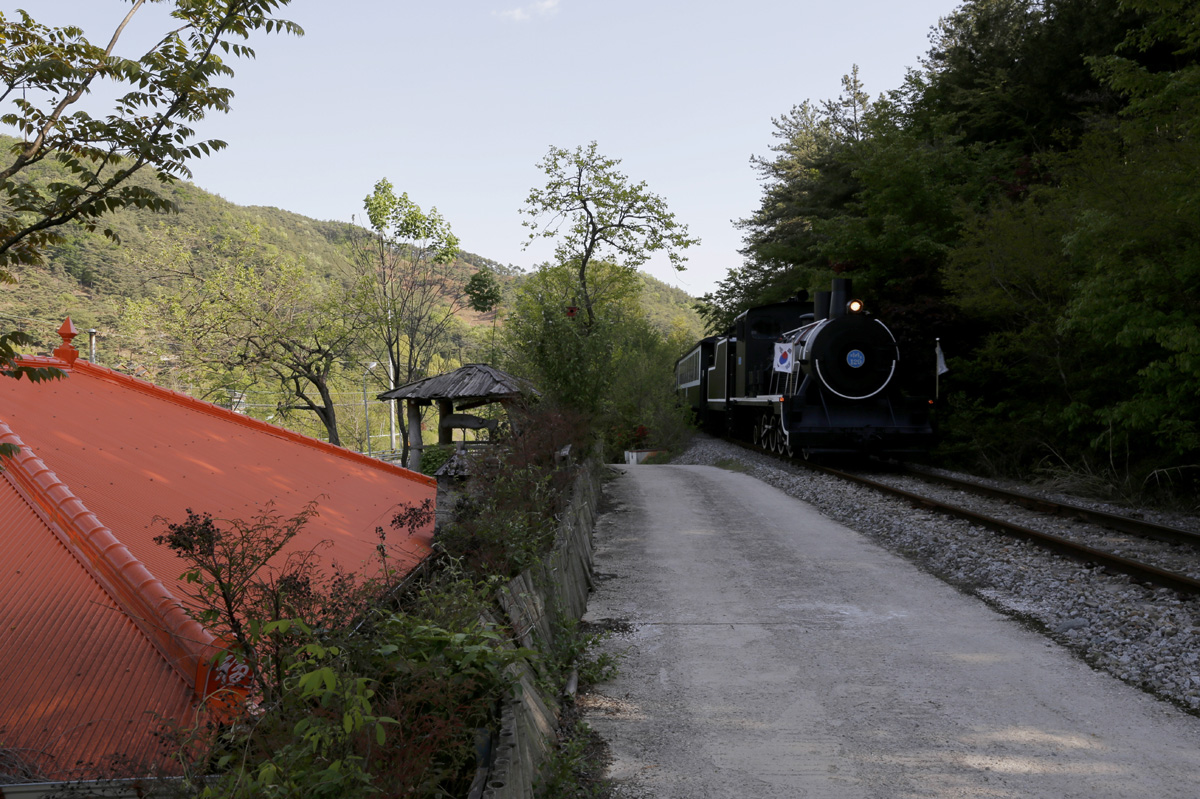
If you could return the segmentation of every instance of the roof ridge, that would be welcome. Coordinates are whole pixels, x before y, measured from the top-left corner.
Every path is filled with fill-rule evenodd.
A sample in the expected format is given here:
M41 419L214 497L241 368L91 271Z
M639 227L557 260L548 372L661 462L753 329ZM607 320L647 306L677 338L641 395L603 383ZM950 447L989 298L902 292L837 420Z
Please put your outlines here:
M297 443L422 484L436 486L436 479L420 473L308 436L233 411L175 390L159 386L149 381L80 359L69 365L59 359L45 356L24 356L21 363L55 366L69 372L79 372L116 382L127 388L154 395L197 411L220 417L244 426Z
M221 650L214 636L198 622L189 616L179 600L115 535L17 435L4 420L0 418L0 442L20 447L18 453L6 459L4 475L50 523L51 528L64 544L163 655L165 660L200 694L204 691L208 665Z

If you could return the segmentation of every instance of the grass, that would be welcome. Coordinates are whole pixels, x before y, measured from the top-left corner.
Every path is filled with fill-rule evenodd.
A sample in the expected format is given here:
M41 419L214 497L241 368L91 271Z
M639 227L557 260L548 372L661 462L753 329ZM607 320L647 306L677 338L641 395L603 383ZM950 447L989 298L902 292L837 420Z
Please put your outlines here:
M734 458L725 457L716 461L714 465L719 468L737 472L745 473L749 472L749 467L741 461Z

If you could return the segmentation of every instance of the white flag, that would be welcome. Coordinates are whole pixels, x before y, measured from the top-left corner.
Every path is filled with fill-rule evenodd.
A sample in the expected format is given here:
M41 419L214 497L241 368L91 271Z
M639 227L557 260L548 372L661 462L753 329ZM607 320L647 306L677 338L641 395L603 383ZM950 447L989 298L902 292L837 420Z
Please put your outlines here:
M783 344L775 343L774 371L780 372L791 373L793 369L793 345L790 343Z
M935 348L937 365L936 367L938 376L945 374L948 370L940 344L940 340L936 343Z

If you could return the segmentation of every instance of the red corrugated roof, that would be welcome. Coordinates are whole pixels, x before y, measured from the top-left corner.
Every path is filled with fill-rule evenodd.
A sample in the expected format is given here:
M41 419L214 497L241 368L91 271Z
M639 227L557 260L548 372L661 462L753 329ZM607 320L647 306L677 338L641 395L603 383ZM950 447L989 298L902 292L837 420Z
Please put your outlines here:
M39 513L8 481L0 478L0 623L4 624L0 652L0 745L53 778L73 777L78 763L92 763L102 768L118 753L134 762L156 765L161 759L153 734L161 718L184 721L195 703L191 683L167 662L125 611L79 563Z
M231 412L79 360L65 379L41 384L0 378L0 439L22 444L22 454L8 466L0 501L0 746L30 749L51 776L81 760L94 762L118 753L141 757L153 749L143 722L148 711L179 720L191 706L197 664L212 640L178 609L177 599L188 591L178 580L186 565L152 538L165 532L165 521L183 521L188 509L227 519L253 517L272 499L277 511L290 516L316 499L318 514L291 544L296 552L330 541L322 556L346 568L373 568L377 526L386 527L399 505L434 498L434 480ZM396 565L411 568L428 554L431 529L404 541L389 529L389 542L402 544L405 553ZM26 359L34 365L65 365L53 359ZM113 735L112 724L125 724L131 734Z

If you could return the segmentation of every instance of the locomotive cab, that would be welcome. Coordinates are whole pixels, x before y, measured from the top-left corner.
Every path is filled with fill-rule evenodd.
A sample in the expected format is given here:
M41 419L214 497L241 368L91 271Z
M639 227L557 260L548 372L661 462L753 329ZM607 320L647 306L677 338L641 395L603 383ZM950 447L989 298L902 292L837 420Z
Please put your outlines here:
M734 336L736 340L737 365L735 383L736 397L747 397L778 393L775 364L775 345L786 340L788 334L793 331L799 321L812 317L813 304L796 299L770 305L757 307L745 312L736 319L734 326Z

